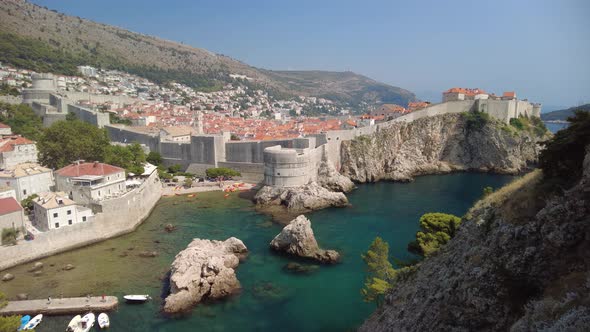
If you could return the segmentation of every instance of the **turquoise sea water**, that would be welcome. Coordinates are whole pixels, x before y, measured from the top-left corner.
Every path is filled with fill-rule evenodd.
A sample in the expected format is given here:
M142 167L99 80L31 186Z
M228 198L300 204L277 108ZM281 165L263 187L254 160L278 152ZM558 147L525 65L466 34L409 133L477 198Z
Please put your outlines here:
M419 177L412 183L390 183L364 184L348 195L352 206L340 209L328 209L308 214L318 242L323 248L339 250L342 255L342 263L334 266L321 266L312 273L303 276L284 271L284 266L294 260L272 253L268 248L268 243L283 227L270 222L270 218L255 212L250 201L234 196L224 200L221 192L198 194L195 198L179 197L162 199L147 221L134 233L75 251L44 259L46 270L43 276L34 277L26 271L29 265L10 269L17 279L1 286L1 290L11 295L25 291L34 297L83 295L89 292L98 295L103 293L121 296L126 293L151 294L155 300L143 305L120 304L118 310L110 315L112 331L319 331L341 331L354 330L373 310L375 306L363 302L359 293L364 277L364 267L360 256L376 236L380 236L390 243L390 253L400 259L412 258L405 248L418 229L418 219L425 212L443 212L461 215L480 197L484 186L497 188L510 181L513 177L485 174L460 173L449 175ZM227 300L197 306L189 316L175 319L165 318L160 314L162 278L177 252L184 249L193 237L224 239L231 236L239 237L250 250L249 258L238 267L237 275L243 287L242 293ZM37 328L38 332L63 330L71 317L53 317L47 319ZM141 250L156 250L160 255L155 258L139 258L136 253ZM177 231L166 234L162 229L167 222L179 226ZM67 263L73 263L77 269L65 272L59 268Z

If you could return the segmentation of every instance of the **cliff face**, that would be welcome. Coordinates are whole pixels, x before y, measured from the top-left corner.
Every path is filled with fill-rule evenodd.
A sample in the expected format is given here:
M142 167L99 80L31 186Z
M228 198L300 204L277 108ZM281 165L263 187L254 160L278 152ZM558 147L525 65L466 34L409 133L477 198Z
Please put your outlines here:
M419 264L416 272L396 281L391 292L385 297L385 302L361 327L361 331L570 331L584 331L590 326L590 148L586 148L584 174L576 186L562 194L546 194L540 171L536 171L480 201L466 216L457 235L438 253Z
M350 141L343 141L341 148L341 173L358 182L372 182L380 180L409 180L418 175L444 173L456 170L468 170L491 171L499 173L516 173L526 168L527 164L537 161L539 150L537 142L546 138L535 135L532 131L518 130L495 120L490 120L481 127L471 124L465 115L459 114L447 114L417 120L410 123L393 123L389 128L383 129L370 136L362 136Z

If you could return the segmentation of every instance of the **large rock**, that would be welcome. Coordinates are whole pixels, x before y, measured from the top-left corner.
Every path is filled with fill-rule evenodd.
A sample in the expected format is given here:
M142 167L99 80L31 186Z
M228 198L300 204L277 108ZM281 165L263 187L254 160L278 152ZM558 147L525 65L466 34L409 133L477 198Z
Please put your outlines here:
M177 254L171 266L170 283L170 294L165 300L164 309L165 313L176 313L186 311L196 304L207 299L220 299L235 293L240 290L241 286L235 275L235 268L239 265L240 259L247 255L247 247L238 239L233 237L223 241L195 239L184 250Z
M14 279L15 278L13 274L7 273L2 277L1 281L6 282Z
M311 183L303 186L283 188L281 187L265 186L258 191L254 199L257 204L262 207L276 205L285 207L290 213L305 213L313 210L317 210L329 207L343 207L348 205L348 200L342 192L332 192L315 182Z
M537 161L541 148L538 142L547 139L549 134L538 135L526 130L515 130L510 126L493 119L481 127L473 126L463 114L447 114L419 119L412 122L392 122L371 135L362 136L350 141L342 141L341 146L341 173L356 182L373 182L381 180L392 180L407 181L418 175L446 173L461 170L474 170L486 172L505 173L513 174L527 169L527 165Z
M301 257L316 260L322 263L336 263L340 257L339 253L333 250L326 250L320 249L315 238L311 227L311 223L304 215L300 215L289 223L270 243L270 247L275 250Z
M28 271L31 272L37 272L44 268L44 264L41 262L35 262Z

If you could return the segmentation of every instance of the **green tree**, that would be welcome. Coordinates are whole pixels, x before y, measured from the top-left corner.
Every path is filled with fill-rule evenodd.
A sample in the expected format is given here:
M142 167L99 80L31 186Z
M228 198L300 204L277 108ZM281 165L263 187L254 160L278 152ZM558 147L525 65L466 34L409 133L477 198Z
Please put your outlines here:
M34 194L27 197L21 201L21 206L27 211L32 211L33 209L33 200L39 196L36 194Z
M563 186L568 187L578 181L582 175L583 167L582 167L585 155L585 149L590 143L590 112L586 111L576 111L572 117L568 118L570 124L568 127L557 132L553 138L545 143L545 149L541 151L539 159L539 165L547 179L552 179L553 182L559 183L559 186Z
M493 193L494 190L493 187L487 186L489 187L484 187L483 192L483 197L485 197Z
M179 173L182 168L182 165L178 164L175 164L168 167L168 171L173 174Z
M362 257L363 260L367 266L367 274L364 285L361 291L364 301L380 303L382 300L384 295L391 287L391 282L396 275L396 271L389 260L389 244L379 237L376 237L370 246L368 250Z
M227 178L229 178L237 176L241 176L241 173L237 171L230 168L218 167L220 168L210 168L206 170L206 175L207 177L216 178L222 177Z
M158 166L162 165L163 160L162 159L162 155L161 157L160 153L154 151L150 151L146 158L147 162L148 162L156 166Z
M104 162L113 165L124 168L130 173L141 174L145 171L143 165L146 161L146 156L141 146L137 143L125 146L115 145L111 145L105 149L105 153Z
M76 160L99 161L104 160L105 152L109 146L109 141L106 130L98 128L90 124L77 120L71 121L59 121L47 128L39 140L37 145L39 152L39 159L42 164L52 168L60 168Z
M421 217L419 222L421 230L416 233L416 240L411 242L408 246L408 250L421 256L426 257L437 251L453 237L454 237L461 221L459 217L450 214L438 213L426 213Z
M15 96L19 96L20 94L20 93L17 88L9 86L10 85L5 84L1 84L0 87L0 95L6 95Z
M0 121L10 126L13 133L21 135L32 140L38 140L41 136L43 132L43 126L41 118L35 114L31 107L25 104L13 105L5 103L0 103Z
M184 187L188 188L192 187L193 181L192 177L189 177L187 176L184 181L183 186L184 184Z

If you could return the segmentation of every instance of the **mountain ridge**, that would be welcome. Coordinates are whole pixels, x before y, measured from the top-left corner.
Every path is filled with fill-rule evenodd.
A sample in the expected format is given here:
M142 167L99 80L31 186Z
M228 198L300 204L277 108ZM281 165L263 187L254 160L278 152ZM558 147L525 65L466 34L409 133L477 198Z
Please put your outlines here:
M48 60L58 63L67 62L68 74L71 74L72 65L91 65L106 68L123 70L161 83L175 81L197 88L208 89L215 89L226 83L231 82L230 74L244 75L250 78L247 83L253 87L265 89L278 96L308 96L327 97L337 102L354 105L390 102L406 105L410 101L416 100L415 95L410 91L375 81L365 76L348 72L310 71L276 71L256 68L228 56L180 43L73 16L69 16L22 0L7 0L0 3L0 56L4 54L0 61L13 64L23 63L23 58L29 59L28 64L36 64ZM33 60L33 55L18 53L10 56L22 42L36 44L37 48L53 55L50 59L41 57ZM15 38L18 42L10 43Z
M563 109L541 114L541 119L545 121L567 121L568 118L574 115L574 112L579 110L584 111L590 111L590 104L586 104L578 106Z

